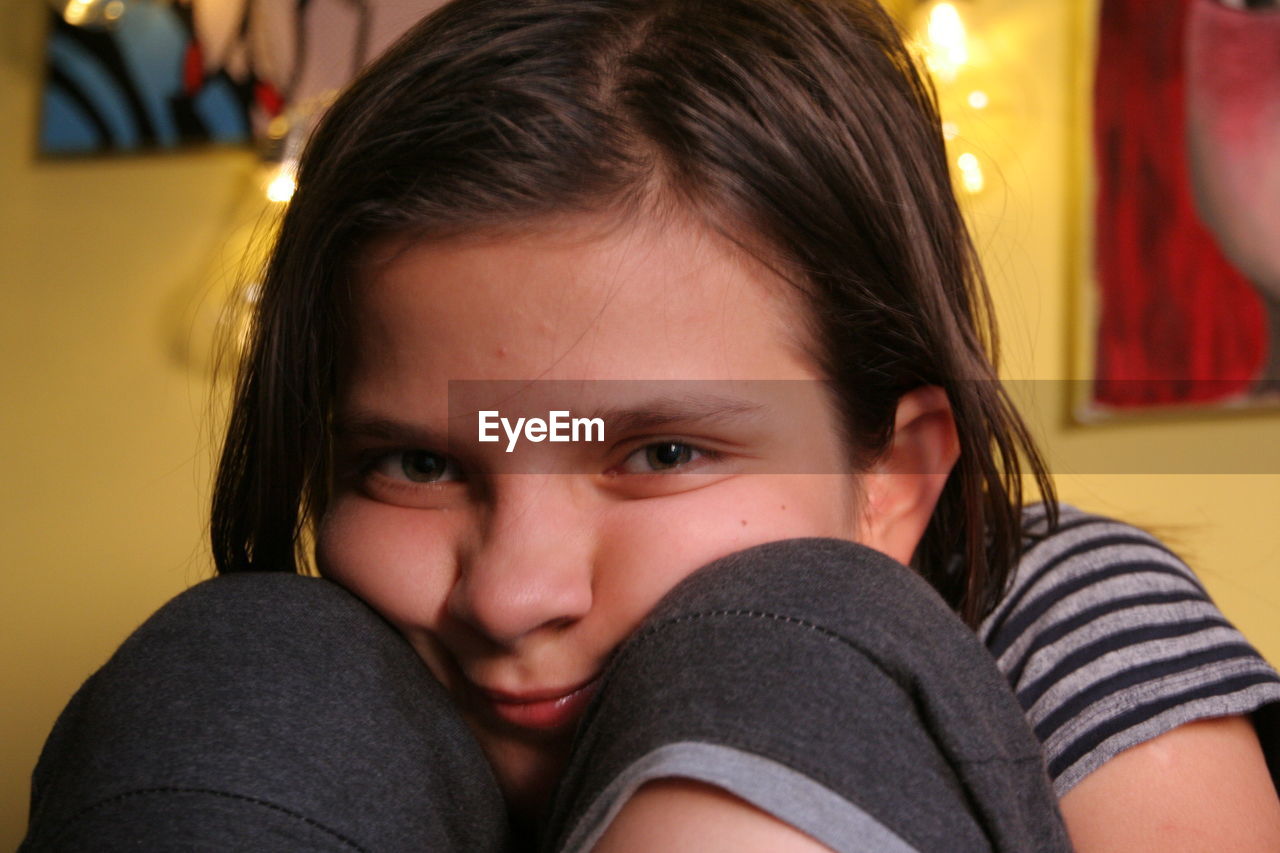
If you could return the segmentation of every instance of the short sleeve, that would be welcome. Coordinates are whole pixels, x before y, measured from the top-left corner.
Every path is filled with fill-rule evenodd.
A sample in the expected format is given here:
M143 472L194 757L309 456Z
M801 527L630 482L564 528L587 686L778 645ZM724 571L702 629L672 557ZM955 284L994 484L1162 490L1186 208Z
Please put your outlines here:
M1046 534L1043 509L1028 509L1029 543L1006 595L978 630L1012 687L1044 749L1055 792L1059 797L1116 754L1194 720L1252 713L1280 702L1280 677L1219 611L1189 567L1153 536L1133 526L1062 505L1059 529Z

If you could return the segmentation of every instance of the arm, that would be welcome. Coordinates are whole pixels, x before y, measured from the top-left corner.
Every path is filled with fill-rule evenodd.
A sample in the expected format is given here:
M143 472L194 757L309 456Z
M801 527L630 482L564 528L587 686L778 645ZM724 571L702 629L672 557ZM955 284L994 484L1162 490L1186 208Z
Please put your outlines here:
M594 848L594 853L647 853L658 850L674 853L832 853L829 848L796 829L719 788L687 779L668 778L646 784L630 798Z
M1061 809L1073 843L1080 853L1114 851L1159 853L1280 850L1280 808L1254 728L1247 717L1237 716L1190 722L1121 753L1087 776L1061 799Z
M1044 745L1048 766L1073 843L1080 851L1280 850L1280 808L1249 713L1280 701L1280 679L1214 605L1192 571L1148 532L1065 506L1060 530L1046 534L1024 554L1012 589L983 629L983 636L1015 690Z

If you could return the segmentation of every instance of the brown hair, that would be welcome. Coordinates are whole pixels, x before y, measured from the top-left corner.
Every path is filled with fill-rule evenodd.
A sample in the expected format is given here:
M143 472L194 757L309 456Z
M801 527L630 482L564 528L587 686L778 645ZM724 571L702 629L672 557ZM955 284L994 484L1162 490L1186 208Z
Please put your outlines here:
M328 434L354 254L374 236L405 231L428 237L507 226L555 213L621 209L662 195L790 271L810 309L822 369L835 383L851 444L865 462L889 446L899 396L924 384L944 387L954 412L962 452L916 555L916 566L972 626L994 605L1018 556L1021 542L1021 453L1053 510L1053 489L1041 457L994 373L995 330L985 282L953 195L933 95L884 11L865 0L456 0L425 19L362 75L330 109L308 145L264 283L250 346L243 363L214 494L211 531L217 570L296 570L308 564L305 540L325 504Z

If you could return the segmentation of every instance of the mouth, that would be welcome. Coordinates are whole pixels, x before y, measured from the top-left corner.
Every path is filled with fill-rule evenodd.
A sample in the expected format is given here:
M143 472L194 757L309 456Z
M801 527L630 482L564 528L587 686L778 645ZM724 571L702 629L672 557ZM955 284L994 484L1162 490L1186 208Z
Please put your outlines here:
M476 687L477 692L486 709L494 716L508 724L524 729L549 732L568 728L577 722L598 690L600 677L599 673L587 681L568 688L553 688L534 691L510 692Z

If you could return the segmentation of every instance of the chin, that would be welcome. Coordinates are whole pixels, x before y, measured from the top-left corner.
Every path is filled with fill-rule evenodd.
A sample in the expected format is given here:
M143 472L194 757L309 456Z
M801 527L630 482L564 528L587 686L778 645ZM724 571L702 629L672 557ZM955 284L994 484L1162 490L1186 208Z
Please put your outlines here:
M568 761L572 740L571 736L565 736L543 743L528 743L511 737L478 731L478 740L492 767L503 795L514 817L526 821L536 820L547 810L552 796Z

